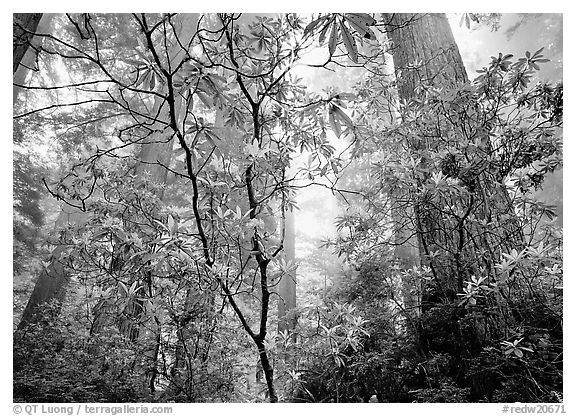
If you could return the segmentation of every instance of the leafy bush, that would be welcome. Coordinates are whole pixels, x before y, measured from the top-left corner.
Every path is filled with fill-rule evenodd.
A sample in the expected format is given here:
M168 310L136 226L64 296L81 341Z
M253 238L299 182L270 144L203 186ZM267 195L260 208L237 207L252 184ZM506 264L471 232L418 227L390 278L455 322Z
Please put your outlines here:
M25 330L18 333L14 345L14 400L30 402L131 402L142 401L148 398L143 388L136 381L134 367L138 358L136 352L119 334L103 336L91 336L58 316L52 309L60 308L58 305L45 305L41 315L47 318L35 324L28 325Z

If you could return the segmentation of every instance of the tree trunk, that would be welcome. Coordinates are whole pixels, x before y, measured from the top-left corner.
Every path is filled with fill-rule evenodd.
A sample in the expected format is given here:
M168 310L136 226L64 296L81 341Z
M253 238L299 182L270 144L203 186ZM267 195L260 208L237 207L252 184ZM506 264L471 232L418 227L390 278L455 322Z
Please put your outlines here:
M151 180L160 184L165 184L167 177L167 171L164 167L170 164L172 154L173 142L170 135L161 132L169 118L168 105L162 105L164 100L157 98L150 114L158 114L158 123L150 128L156 131L144 139L140 149L136 171L138 175L149 175ZM66 292L66 288L69 278L67 271L60 261L60 257L63 247L57 247L54 252L59 254L51 256L50 264L39 276L18 327L19 330L26 325L37 321L35 312L41 304L55 300L61 302ZM56 229L66 224L78 225L81 221L85 221L85 214L78 212L71 212L67 207L60 213L56 225ZM181 43L186 45L197 25L198 15L192 15L192 22L189 16L185 15L181 26L184 31ZM170 52L170 59L183 59L182 53L179 43ZM97 327L94 332L98 332Z
M43 13L15 13L13 16L13 74L15 74L28 50L34 35L33 34L36 30L42 17Z
M13 14L13 21L13 104L15 104L22 89L17 85L23 85L30 68L34 68L38 50L42 43L42 38L35 37L30 33L47 33L51 23L54 14L47 14L36 13L32 14Z
M274 403L278 402L278 398L277 394L275 390L273 372L273 368L269 360L268 355L266 351L264 343L260 341L256 341L256 345L258 349L260 360L265 377L268 389L268 396L269 402Z
M455 87L465 84L468 80L465 68L446 16L442 14L414 14L396 13L394 14L385 14L388 37L393 43L391 51L393 55L395 68L398 84L398 92L400 99L408 101L416 96L417 87L421 82L430 85L446 87Z
M393 232L394 240L394 257L397 261L402 295L404 312L411 317L419 316L420 312L420 289L418 284L412 277L410 270L420 265L419 246L416 230L414 226L414 211L412 203L408 195L401 195L399 190L390 194L391 204L391 216L394 228Z
M427 300L430 306L444 299L455 301L457 293L461 293L465 282L473 275L480 277L483 273L495 276L494 265L499 262L501 253L522 245L521 229L505 186L494 179L489 172L483 172L471 179L470 195L449 199L426 194L419 196L413 203L422 261L432 269L436 284L436 293L424 300L423 309ZM447 88L458 87L468 82L465 69L447 19L444 14L385 14L388 36L391 41L400 100L408 102L418 97L419 84ZM467 214L459 217L446 215L443 208L447 204L454 204L463 212L474 213L476 219L490 220L489 225L481 226L479 221L472 222ZM439 151L442 144L433 139L423 139L412 149L417 152L424 150ZM426 162L421 162L424 168Z
M456 87L468 81L463 63L446 17L442 14L431 14L425 15L396 13L383 15L387 26L388 39L392 42L391 49L393 55L399 100L408 102L416 97L417 88L420 83L448 87ZM426 259L423 248L434 247L434 236L427 230L417 230L414 224L423 223L428 224L427 220L414 221L415 216L431 216L435 214L432 210L424 211L417 209L417 204L408 202L412 196L398 195L399 191L392 195L392 218L396 227L394 231L395 253L401 269L406 270L418 264L417 251L420 251L420 260L434 268ZM405 307L417 310L415 297L411 295L411 282L405 276L401 282ZM442 286L452 279L445 277ZM445 270L436 266L434 269Z
M48 259L48 264L40 273L36 281L33 291L25 308L17 329L20 330L29 324L37 323L43 317L38 314L38 308L47 303L55 302L54 306L53 313L57 313L65 297L67 286L69 282L69 276L65 264L66 260L62 256L66 246L57 246ZM77 225L87 220L86 214L80 211L64 205L55 223L55 229L61 229L69 225Z
M40 311L38 307L49 302L58 302L54 305L53 313L57 313L65 296L66 288L68 281L68 274L64 271L64 267L60 262L60 256L64 248L63 246L59 246L52 252L52 261L41 272L18 325L18 330L22 329L28 324L37 322L43 317L39 315Z
M296 328L297 318L295 313L296 303L296 273L295 270L282 276L278 286L279 299L278 306L278 332L288 332L292 337L296 336L294 332ZM295 212L288 210L285 214L284 256L286 264L295 262Z

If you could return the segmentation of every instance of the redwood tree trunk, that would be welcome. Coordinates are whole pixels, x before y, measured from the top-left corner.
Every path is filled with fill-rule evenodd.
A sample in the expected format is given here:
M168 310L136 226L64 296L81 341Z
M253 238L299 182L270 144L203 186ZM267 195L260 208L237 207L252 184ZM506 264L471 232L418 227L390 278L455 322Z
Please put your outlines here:
M394 58L394 65L398 79L398 92L400 99L410 100L416 96L416 88L420 82L431 85L447 87L455 87L465 84L468 80L465 68L448 21L445 15L436 13L428 14L416 14L396 13L394 14L385 14L388 37L393 43L391 52Z
M384 15L393 56L399 100L409 102L416 97L420 83L450 88L460 86L469 80L448 22L444 14L418 14L396 13ZM438 249L440 235L434 231L440 219L439 214L431 207L422 207L422 201L413 201L413 205L400 214L397 199L393 204L392 212L394 221L401 224L395 232L396 254L398 254L401 266L410 268L412 261L409 257L415 253L409 247L419 246L421 260L432 268L434 273L442 274L439 278L443 290L449 288L455 296L457 288L453 285L452 270L439 264L433 259L428 260L425 255ZM405 221L406 214L416 216L415 221ZM416 224L414 228L407 226L411 223ZM417 235L419 242L413 237Z
M436 303L442 298L454 301L457 293L461 293L465 282L473 275L480 276L483 272L495 277L494 265L500 260L500 255L522 245L522 232L505 186L494 179L496 175L488 171L483 171L471 179L470 195L449 199L445 197L423 194L413 201L421 260L431 267L436 283L436 296L429 298L430 304ZM408 102L417 97L420 84L451 89L466 84L468 80L463 63L446 16L442 14L385 14L388 36L391 41L397 80L399 100ZM423 150L440 151L443 144L433 138L424 138L412 150L418 152ZM471 221L471 217L463 214L460 218L446 214L443 208L447 204L452 204L465 213L474 213L475 219L490 220L487 225L481 225L480 221ZM421 162L423 168L430 167Z
M49 29L54 14L46 14L35 13L33 14L13 14L13 105L17 102L18 97L22 90L18 85L23 85L30 68L34 69L38 51L42 44L43 38L38 36L34 36L33 33L47 33Z
M37 279L32 293L25 308L17 329L19 330L30 324L36 323L43 317L38 314L39 310L38 308L47 303L54 303L53 313L57 313L65 297L69 280L69 275L65 264L66 260L62 256L66 246L60 245L54 249L48 260L48 265L42 269ZM70 224L76 225L86 220L86 214L66 206L62 208L55 225L55 229L61 229Z
M278 331L283 332L285 331L294 336L297 320L295 313L296 303L296 272L292 271L282 276L278 288L279 298L278 309ZM287 211L285 221L284 254L284 258L287 263L295 261L295 216L293 211Z
M15 74L19 67L24 57L30 46L33 37L33 33L35 32L42 17L43 13L15 13L13 16L13 74Z
M65 296L66 288L68 281L68 276L64 269L64 265L60 263L60 256L64 246L59 246L52 254L52 261L41 272L18 325L18 329L24 328L28 324L37 322L43 317L39 315L38 307L48 302L57 302L52 312L58 313L59 307Z

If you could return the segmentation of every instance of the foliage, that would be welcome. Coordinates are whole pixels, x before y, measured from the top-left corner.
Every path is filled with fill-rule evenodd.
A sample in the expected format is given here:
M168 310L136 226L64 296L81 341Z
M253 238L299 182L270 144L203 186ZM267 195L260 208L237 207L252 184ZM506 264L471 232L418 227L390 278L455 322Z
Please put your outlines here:
M104 106L108 113L101 120L114 119L115 138L91 147L68 167L68 173L46 185L51 195L85 214L83 221L62 233L57 243L65 249L57 260L85 286L93 330L100 331L99 316L121 318L120 329L133 341L137 340L142 326L152 325L155 339L150 387L153 392L163 329L167 325L182 344L169 361L176 369L189 354L185 345L196 335L190 328L202 321L191 308L197 303L206 313L204 328L198 328L199 336L210 346L218 317L214 311L215 295L222 295L225 304L230 306L259 350L269 384L271 400L275 400L272 381L272 370L262 349L266 336L270 293L268 272L278 279L283 275L282 266L272 262L282 248L283 231L278 230L277 218L293 207L290 178L285 176L295 146L315 153L314 161L329 160L334 149L327 145L325 129L317 122L329 100L309 96L288 72L306 46L299 17L291 15L240 22L240 15L205 15L203 23L193 16L186 23L171 15L133 15L110 20L100 15L68 16L67 29L57 36L46 35L45 51L66 58L73 54L83 66L72 66L71 71L83 69L89 80L55 87L76 92L76 102L69 104L58 102L43 109L91 104ZM168 137L175 139L179 148L170 167L158 161L157 169L169 170L182 180L175 191L176 205L166 207L159 196L166 193L152 185L159 175L140 175L145 169L135 169L139 174L133 181L127 172L135 166L115 161L130 155L124 149L131 145L152 146ZM112 27L116 27L114 39L99 40ZM18 114L18 119L41 112L42 108ZM128 33L138 29L137 43ZM188 381L194 371L187 362ZM120 54L111 56L118 41ZM254 301L253 292L260 292L260 301ZM150 105L163 109L155 114ZM126 17L128 24L119 29ZM193 389L187 388L188 400ZM108 85L105 92L98 87Z
M556 264L558 253L552 249L547 257L526 256L522 271L516 277L531 275L532 284L507 279L502 289L512 294L509 300L515 318L514 325L508 328L508 337L494 338L479 328L488 328L486 322L493 313L490 306L482 302L464 305L458 301L436 305L420 316L408 313L402 308L399 283L392 278L396 272L389 262L383 261L363 266L355 276L349 276L343 280L339 290L333 294L354 306L360 316L371 317L364 328L368 333L339 365L330 361L299 361L300 385L294 398L299 401L368 401L374 394L380 402L508 402L513 399L528 402L548 402L557 400L557 393L562 389L562 325L559 307L562 303L561 292L557 287L560 275L541 263L544 259ZM312 357L319 345L311 345L306 350ZM532 288L531 295L517 288Z
M561 165L562 85L529 84L529 80L545 61L540 50L513 62L510 54L493 57L490 66L482 70L474 83L455 90L438 90L424 86L421 98L401 108L402 123L388 127L371 124L369 115L378 116L379 107L368 107L356 121L356 133L366 136L356 143L358 155L371 154L372 164L370 175L379 179L360 190L365 202L364 209L357 210L340 219L341 235L334 243L359 270L358 275L341 286L342 294L370 319L369 340L339 368L309 376L307 382L315 387L314 394L297 396L302 400L354 401L361 397L365 401L374 393L380 401L510 401L514 397L527 401L550 401L561 387L561 263L561 234L553 223L554 209L532 198L531 191L540 185L544 176ZM475 251L484 261L487 268L463 273L460 290L455 297L437 296L445 291L428 267L414 272L408 281L408 273L399 273L391 251L377 249L393 243L389 219L392 203L402 207L415 200L432 201L446 216L436 225L449 237L451 224L463 226L467 243L480 247L478 225L489 225L483 206L472 203L463 207L455 202L475 195L482 186L493 206L491 216L510 216L508 207L513 206L523 232L521 249L504 249L490 261L486 253ZM503 206L490 184L505 182L512 201ZM372 82L362 84L358 97L384 96ZM419 294L421 314L409 309L409 298ZM457 262L459 251L430 253ZM395 189L402 189L399 199L379 197L379 193L390 193ZM403 282L421 286L421 291L403 292ZM387 340L401 339L400 343L378 341L381 331L389 333ZM390 327L395 315L406 320L404 325ZM373 317L384 317L374 324ZM529 334L529 342L521 334Z
M57 318L52 305L46 304L42 315L46 320L28 327L25 333L20 334L14 353L14 399L38 402L79 402L83 401L96 402L130 402L146 399L145 392L135 384L132 367L136 359L135 351L123 342L118 334L97 339Z
M42 199L41 178L45 172L42 167L28 168L36 165L33 156L29 154L16 152L14 157L13 188L14 213L13 230L14 243L13 248L13 261L16 273L24 272L30 264L24 260L37 254L40 230L44 222L44 213L41 206Z
M52 78L47 88L31 83L30 91L41 90L15 117L22 129L59 137L57 153L63 156L54 174L17 170L17 230L27 230L42 224L39 176L53 199L71 208L78 220L59 225L48 241L56 253L41 264L47 269L56 263L64 268L68 287L64 305L53 302L40 307L40 320L17 330L15 346L15 399L42 401L232 401L293 400L303 402L383 401L420 402L551 400L562 386L562 235L553 222L554 208L533 199L533 193L562 163L563 86L531 82L545 60L540 49L515 61L507 54L496 55L471 84L448 90L420 84L414 101L399 104L383 62L385 49L378 42L378 21L368 14L322 14L308 22L296 14L273 16L140 14L115 16L83 14L61 17L54 35L44 35L42 68L65 68L71 83ZM327 188L352 207L335 223L339 236L329 243L349 264L347 272L331 276L334 286L317 291L295 310L299 323L294 333L274 332L277 283L294 272L295 264L283 260L286 214L296 208L295 191L314 184ZM319 94L310 92L293 71L316 44L328 47L327 61L311 67L336 68L349 60L368 73L351 93L334 87ZM422 252L422 263L413 267L397 255L399 229L416 236ZM17 160L31 164L34 135L22 136ZM23 259L37 242L24 232L16 251ZM348 149L338 154L332 137L351 141ZM250 383L255 368L256 391ZM480 20L477 14L462 19Z

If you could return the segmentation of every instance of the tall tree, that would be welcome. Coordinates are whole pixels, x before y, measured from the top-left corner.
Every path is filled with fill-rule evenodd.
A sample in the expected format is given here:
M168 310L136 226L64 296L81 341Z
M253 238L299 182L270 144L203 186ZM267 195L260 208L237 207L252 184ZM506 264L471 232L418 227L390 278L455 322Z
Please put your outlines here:
M165 100L160 95L155 98L154 103L148 114L144 114L140 126L145 132L136 142L140 147L137 156L136 175L147 175L154 183L165 184L172 154L173 142L165 132L165 127L169 122L170 113ZM41 305L52 302L60 303L64 300L69 280L69 272L65 266L65 260L61 257L64 251L64 246L57 246L52 252L45 267L41 270L17 328L21 329L31 323L37 322L38 317L36 313ZM55 223L55 230L62 230L69 226L81 227L89 220L87 213L77 207L64 203ZM192 30L197 26L192 22L188 22L180 27L183 30L181 44L176 42L167 58L175 60L180 54L180 60L184 59L181 45L186 45L190 40ZM23 82L25 74L21 67L15 75L15 92L22 89L17 87L16 76L17 74ZM51 15L42 17L41 27L45 27ZM92 35L96 43L99 35L95 32ZM40 43L47 35L43 32ZM27 28L25 34L33 29ZM159 187L161 194L164 188ZM72 17L68 19L73 22Z
M29 48L35 32L43 15L42 13L15 13L13 16L13 74L15 74L20 66L20 65L27 66L26 63L22 62Z
M465 166L460 166L447 144L443 143L441 137L427 137L420 137L411 142L412 150L421 158L420 167L424 171L428 170L428 176L420 179L421 184L430 177L432 166L426 165L431 153L444 154L444 159L440 166L444 175L461 181L470 191L464 196L441 198L426 192L416 197L413 203L415 225L422 262L431 268L435 283L435 290L422 300L435 302L440 298L455 300L457 293L461 293L465 282L473 276L495 275L495 267L501 255L522 245L522 232L505 185L495 172L486 167L482 160L472 160ZM446 16L442 14L386 14L387 33L391 41L397 80L397 87L400 100L408 103L415 99L424 99L427 88L434 87L449 90L466 84L468 80L461 57ZM467 140L465 128L454 123L443 135ZM487 147L490 139L482 138Z
M384 14L391 52L393 56L397 85L398 96L401 102L408 102L417 97L417 92L422 84L451 88L459 86L467 82L467 74L446 17L442 14L423 15L403 13ZM391 194L391 213L394 230L394 254L399 263L400 269L405 271L419 264L424 259L419 259L420 254L424 256L424 247L431 251L434 237L427 234L425 240L417 228L416 215L422 215L416 212L413 197L406 188L397 188ZM402 278L403 297L406 309L412 314L418 314L419 309L417 296L412 293L421 291L412 287L416 283L405 273ZM434 272L439 268L432 265ZM443 280L450 281L449 276Z
M15 104L27 74L37 58L39 44L41 44L43 38L33 36L37 30L45 33L52 16L40 13L15 13L13 17L13 103ZM62 301L65 293L64 286L67 279L64 277L65 273L61 265L56 262L52 262L42 269L17 328L21 328L27 324L36 320L35 313L38 305L54 300L58 302ZM58 218L57 225L63 225L67 213L63 211ZM58 258L61 250L56 249L53 253L53 258Z
M294 332L296 328L297 321L297 317L295 313L296 303L296 271L295 267L291 267L288 273L282 276L278 288L279 299L278 308L278 332L286 332L295 336ZM285 230L284 243L284 259L286 263L294 265L295 259L295 212L288 210L285 214L285 220L283 226Z
M384 15L388 36L392 43L390 51L393 55L398 84L398 93L401 100L409 101L417 96L420 84L450 88L462 85L469 80L459 51L446 16L438 13L421 14L395 13Z
M47 33L54 15L53 14L31 13L14 13L13 18L13 103L16 103L18 96L22 90L21 85L23 85L29 70L36 67L34 66L41 48L43 37L34 36L36 32L41 33Z

